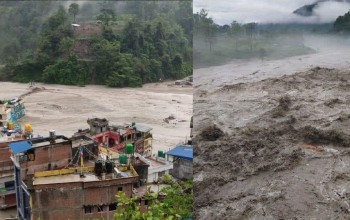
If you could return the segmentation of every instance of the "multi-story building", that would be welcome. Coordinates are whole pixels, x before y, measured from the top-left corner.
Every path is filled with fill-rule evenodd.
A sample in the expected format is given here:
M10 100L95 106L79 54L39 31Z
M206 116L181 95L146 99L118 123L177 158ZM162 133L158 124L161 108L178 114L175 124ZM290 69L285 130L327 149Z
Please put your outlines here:
M6 126L9 122L13 124L15 129L16 128L20 128L16 121L25 116L25 111L24 100L20 99L13 99L15 100L7 101L1 101L0 99L0 128Z
M189 179L193 178L193 149L192 145L178 145L166 153L168 158L168 160L173 162L173 168L170 173L173 177L180 179Z
M123 152L126 145L129 144L133 144L135 152L143 156L148 157L152 155L152 136L151 132L152 128L142 125L135 123L130 124L132 125L118 126L110 126L106 119L93 118L88 120L88 123L90 127L90 133L93 139L97 141L100 144L106 147L111 148L120 152Z
M2 101L0 99L0 128L7 125L8 119L8 114L9 114L11 110L7 108L7 106L8 102Z
M115 195L122 190L128 197L132 196L134 185L138 185L139 181L139 177L132 165L132 162L128 161L126 165L120 165L117 161L103 160L98 155L94 155L93 150L84 146L91 146L89 141L86 145L79 143L78 139L73 140L78 146L80 150L74 155L72 153L72 140L62 136L51 136L53 137L33 139L9 144L12 154L12 159L15 166L15 185L17 193L17 206L19 219L48 219L91 219L96 218L113 219L113 215L116 208L116 199ZM90 154L95 160L86 160L85 154ZM74 161L75 156L80 158Z
M4 209L16 206L16 195L14 179L14 167L11 158L11 154L10 150L8 146L10 143L14 143L20 141L22 141L25 137L25 133L24 135L21 131L17 132L14 131L10 132L0 132L0 209Z
M11 207L16 206L16 196L14 178L13 171L14 169L13 164L10 158L11 154L11 153L7 145L7 142L2 142L4 143L0 143L0 209L5 209Z

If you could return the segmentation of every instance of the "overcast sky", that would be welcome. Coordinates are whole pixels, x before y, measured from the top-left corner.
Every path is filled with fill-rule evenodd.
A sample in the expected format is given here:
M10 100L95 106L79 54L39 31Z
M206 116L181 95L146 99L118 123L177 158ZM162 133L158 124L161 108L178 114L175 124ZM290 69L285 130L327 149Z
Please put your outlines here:
M255 22L266 23L283 23L290 22L315 23L334 22L337 17L344 14L350 10L350 3L330 2L325 2L320 4L315 10L315 16L309 17L304 17L293 14L293 11L301 7L306 4L311 4L315 2L315 0L193 0L194 13L198 12L203 8L208 10L209 17L213 18L216 23L221 25L228 24L235 20L241 23Z

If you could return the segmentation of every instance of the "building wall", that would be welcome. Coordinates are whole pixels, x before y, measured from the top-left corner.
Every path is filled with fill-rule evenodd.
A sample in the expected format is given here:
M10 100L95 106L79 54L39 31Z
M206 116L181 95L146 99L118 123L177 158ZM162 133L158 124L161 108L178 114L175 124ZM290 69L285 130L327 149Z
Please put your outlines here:
M143 185L148 182L148 171L149 165L141 163L140 161L138 164L134 164L133 166L134 166L136 172L138 173L140 181L140 184Z
M34 148L35 155L35 159L33 161L29 161L21 163L21 175L24 179L26 175L33 174L38 171L42 171L51 170L57 168L62 168L68 164L68 159L72 157L71 142L67 142L63 143L60 143L42 147ZM51 168L49 170L49 163Z
M11 153L8 146L8 143L0 143L0 161L11 161L10 159Z
M193 165L192 161L187 160L179 158L176 158L173 163L173 170L169 173L175 177L179 179L191 179L193 176Z
M120 191L123 191L129 198L132 194L133 183L137 181L137 177L132 177L130 178L126 178L111 180L82 183L49 184L34 186L35 192L31 193L32 201L32 219L37 219L39 218L47 220L54 219L80 219L97 218L112 219L114 210L109 211L109 205L117 203L115 195ZM92 213L85 213L85 206L92 206Z
M8 147L8 143L0 143L0 188L2 188L2 190L7 190L4 192L0 192L0 209L9 207L14 206L15 206L16 202L15 197L16 199L16 195L14 190L11 186L11 189L6 186L9 184L13 184L14 186L13 164L10 158L11 154L9 149Z
M135 144L135 152L136 152L142 155L144 154L144 138L139 138L141 139L136 140L134 146Z
M35 190L35 192L31 193L32 206L31 209L32 215L32 219L68 219L73 216L78 218L82 217L82 207L81 205L83 201L83 191L82 187L77 187L72 184L71 188L67 188L63 187L60 189L49 189Z

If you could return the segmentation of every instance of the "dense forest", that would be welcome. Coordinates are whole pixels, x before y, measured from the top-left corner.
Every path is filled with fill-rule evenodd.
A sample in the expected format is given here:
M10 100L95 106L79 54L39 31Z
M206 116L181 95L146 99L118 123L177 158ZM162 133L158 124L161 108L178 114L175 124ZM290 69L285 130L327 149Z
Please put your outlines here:
M344 16L339 16L336 20L334 24L334 31L338 32L342 32L348 34L350 33L350 11L343 15Z
M50 1L46 2L36 1L2 1L0 7L0 79L21 82L28 82L33 81L71 85L99 84L114 87L135 87L146 83L169 79L178 79L192 74L192 1L143 1L139 2L133 1L116 2L110 1L91 2L87 1L68 2Z

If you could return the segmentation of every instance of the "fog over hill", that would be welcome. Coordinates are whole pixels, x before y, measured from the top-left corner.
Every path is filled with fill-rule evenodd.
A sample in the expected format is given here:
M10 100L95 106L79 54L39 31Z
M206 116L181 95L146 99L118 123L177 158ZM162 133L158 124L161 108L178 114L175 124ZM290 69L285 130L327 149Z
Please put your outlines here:
M286 0L273 1L265 0L238 0L234 1L226 0L216 1L196 0L193 5L194 13L198 12L203 8L208 9L209 13L209 16L213 18L215 22L221 25L228 24L235 20L240 23L258 22L261 23L293 23L297 22L300 23L323 23L334 22L337 17L346 13L350 8L350 4L348 0L330 0L326 1L304 0L296 0L292 1ZM306 12L310 10L310 14ZM302 15L308 15L306 16L300 16Z

